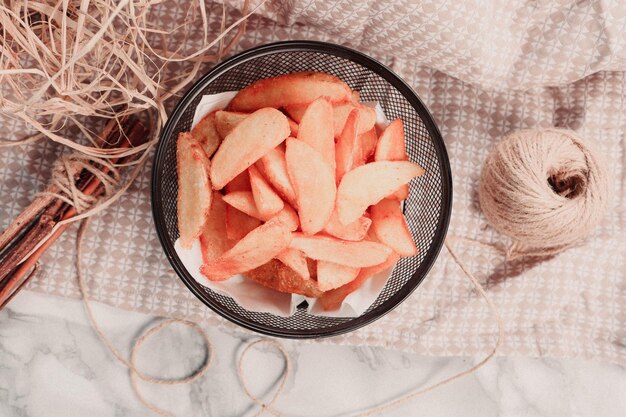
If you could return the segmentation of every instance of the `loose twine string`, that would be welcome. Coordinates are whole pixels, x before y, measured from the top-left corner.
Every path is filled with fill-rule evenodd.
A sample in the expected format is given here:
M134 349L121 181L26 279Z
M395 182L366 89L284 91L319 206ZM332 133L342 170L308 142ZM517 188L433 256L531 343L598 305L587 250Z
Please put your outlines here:
M481 180L480 200L488 218L499 215L498 222L506 222L506 216L513 216L512 222L522 227L512 228L515 248L526 247L527 253L544 255L555 253L580 242L599 221L607 205L609 184L606 170L599 156L581 139L570 131L549 129L544 131L522 131L505 139L494 148L485 166ZM138 397L145 406L159 415L172 416L168 412L148 402L143 395L137 380L164 385L187 384L194 382L206 373L211 363L211 342L206 332L194 323L177 319L168 319L145 331L136 339L131 349L130 361L126 360L113 346L94 318L81 264L82 242L90 219L84 219L79 229L77 239L77 277L87 315L91 324L103 343L119 361L130 370L132 386ZM188 376L178 379L167 379L148 376L136 368L136 360L139 349L148 338L159 333L166 327L177 323L186 325L201 335L206 343L207 359L203 366ZM248 344L239 357L237 375L245 393L259 408L256 416L268 413L276 417L283 417L273 406L282 394L292 367L290 356L279 342L267 339L258 339ZM352 417L366 417L396 407L413 399L475 372L489 362L496 354L501 345L504 335L504 326L498 310L482 286L453 249L450 241L455 238L450 237L445 241L445 245L452 258L486 303L497 324L498 331L496 341L490 353L475 365L464 371L443 379L438 382L352 415ZM251 392L244 368L245 359L252 348L262 344L272 346L281 353L285 364L277 390L267 403ZM566 219L581 219L588 224L569 223L569 227L577 229L565 239L560 234L552 235L541 229L527 240L514 233L526 233L520 218L541 223L549 227L547 221L556 222L554 217L534 218L524 209L541 213L554 208L555 204L560 214ZM513 249L506 250L494 245L465 238L456 238L501 251L509 260ZM527 165L536 169L529 174L530 180L522 175ZM540 197L538 207L529 204L538 193ZM499 195L494 188L495 183L505 189ZM549 181L556 175L555 185ZM485 195L485 187L492 192ZM534 242L542 243L537 247Z
M82 221L77 234L76 245L76 264L77 278L84 306L88 319L101 341L117 360L130 370L132 388L143 405L158 415L172 417L171 413L150 403L145 397L138 384L139 380L153 384L166 385L178 385L191 384L206 374L211 364L212 356L212 344L206 331L193 322L179 319L167 319L144 331L135 339L131 348L129 361L115 348L94 317L89 294L85 281L82 263L82 244L91 217ZM284 416L272 407L282 394L293 366L289 354L281 344L271 339L257 339L247 344L240 354L237 369L238 378L245 393L260 408L255 417L268 413L276 417ZM136 363L138 353L142 345L151 337L159 333L164 329L175 324L179 324L189 327L201 336L205 342L207 359L201 367L187 376L176 379L148 376L137 368ZM383 404L352 415L352 417L364 417L374 415L403 404L415 398L477 371L489 362L496 354L503 340L504 325L495 305L479 282L460 259L447 240L445 246L454 260L487 304L497 324L498 331L495 345L487 356L471 368L446 378L425 388L418 389ZM246 358L252 348L259 345L267 345L273 347L282 355L285 365L280 377L278 388L270 400L265 402L251 392L244 368Z
M173 415L149 402L145 397L139 385L138 380L161 385L178 385L191 384L203 376L208 370L212 361L212 351L211 342L206 332L198 325L189 321L177 319L167 319L141 333L134 341L131 350L130 360L126 359L113 345L95 319L91 305L90 297L84 280L81 260L83 238L91 217L82 221L78 231L76 245L77 251L76 258L77 278L85 310L90 323L101 341L116 359L130 370L131 380L131 386L141 403L147 408L159 415L168 417ZM143 344L151 337L156 335L169 326L175 324L180 324L191 328L203 338L206 346L207 358L204 364L197 370L191 374L182 378L169 379L149 376L138 369L136 365L137 355Z

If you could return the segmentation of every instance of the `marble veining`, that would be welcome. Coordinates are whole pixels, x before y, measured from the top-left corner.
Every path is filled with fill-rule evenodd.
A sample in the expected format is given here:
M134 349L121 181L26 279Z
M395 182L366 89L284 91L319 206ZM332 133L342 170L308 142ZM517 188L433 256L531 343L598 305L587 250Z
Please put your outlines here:
M64 416L141 417L154 415L138 402L130 386L129 373L101 344L86 319L80 302L23 291L0 315L0 417L45 417ZM444 416L483 417L500 416L559 417L563 416L620 417L626 415L626 368L617 365L571 359L499 357L475 374L464 378L394 409L385 411L381 416ZM292 371L276 407L284 416L341 416L350 415L417 387L423 387L469 367L482 358L434 358L363 346L355 347L303 344L293 341L282 341L292 360ZM205 326L213 343L212 365L207 375L191 386L158 386L142 383L141 390L150 401L178 416L253 416L259 409L246 397L234 370L243 347L258 336L245 331L225 332ZM139 367L150 375L180 377L205 361L205 347L201 338L183 326L172 326L145 344L138 360ZM95 304L94 309L98 320L119 351L128 356L133 339L141 330L155 321L154 317ZM244 365L250 390L267 401L274 392L284 364L281 355L270 348L265 347L252 351Z

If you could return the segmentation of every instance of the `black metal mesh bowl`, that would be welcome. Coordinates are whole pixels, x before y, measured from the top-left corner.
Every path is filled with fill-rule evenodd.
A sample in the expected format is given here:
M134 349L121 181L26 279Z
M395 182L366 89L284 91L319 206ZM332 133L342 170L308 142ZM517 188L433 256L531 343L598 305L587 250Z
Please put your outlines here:
M157 232L165 252L176 272L188 288L210 308L230 321L249 329L272 336L295 338L311 338L335 335L359 328L382 316L403 301L421 282L435 261L445 238L451 210L452 190L450 167L444 143L431 115L412 89L384 65L356 51L333 44L304 41L289 41L262 46L241 53L215 67L188 92L173 111L160 139L153 166L152 183L152 206ZM177 180L175 144L179 132L190 130L194 111L202 95L242 89L256 80L297 71L320 71L336 75L360 93L362 101L378 101L389 119L402 118L405 128L407 153L410 159L424 167L427 174L411 182L409 196L405 203L405 216L420 253L416 256L400 260L380 295L364 314L355 318L335 318L310 315L300 305L294 315L287 317L248 311L237 304L232 298L218 294L200 284L191 277L174 250L174 243L178 237L177 220Z

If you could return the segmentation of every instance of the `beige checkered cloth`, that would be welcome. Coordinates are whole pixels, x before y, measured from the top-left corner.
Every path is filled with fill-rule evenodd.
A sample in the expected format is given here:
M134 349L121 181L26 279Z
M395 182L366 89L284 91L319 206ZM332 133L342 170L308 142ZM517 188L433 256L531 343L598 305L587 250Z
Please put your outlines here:
M489 227L478 208L476 190L480 169L490 147L513 129L555 126L574 129L583 136L596 139L609 160L613 181L611 210L591 238L582 245L541 263L506 263L497 252L463 241L451 241L470 269L484 282L506 325L502 354L592 358L626 364L626 143L623 136L626 128L626 4L606 1L507 2L478 0L468 1L316 1L268 1L250 20L238 50L281 39L317 39L343 44L366 52L392 68L416 90L434 115L443 134L451 160L455 194L450 234L496 244L509 243ZM194 298L173 272L163 254L153 226L150 205L150 173L149 166L122 200L94 221L85 243L89 286L93 299L126 309L196 320L235 329ZM431 273L413 295L390 314L359 331L324 341L330 343L381 346L428 355L473 355L487 352L494 343L495 327L487 308L444 249ZM28 204L35 192L42 188L61 149L48 141L21 148L0 150L0 228ZM72 297L78 296L74 273L74 233L66 233L44 257L42 270L29 286L30 290ZM24 127L5 120L2 131L11 135L22 135ZM215 4L211 7L213 27L218 28L222 5ZM239 2L227 1L231 19L238 17ZM158 19L166 20L176 13L165 9Z

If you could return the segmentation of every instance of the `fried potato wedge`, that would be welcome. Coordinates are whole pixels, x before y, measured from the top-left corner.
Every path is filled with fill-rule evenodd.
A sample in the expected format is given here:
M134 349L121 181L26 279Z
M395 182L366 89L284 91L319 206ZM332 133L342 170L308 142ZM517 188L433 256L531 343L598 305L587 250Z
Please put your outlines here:
M343 225L339 220L337 212L335 209L330 219L323 230L323 232L327 234L343 240L354 241L360 241L364 239L372 223L371 219L363 215L353 222L347 225Z
M178 227L180 235L180 243L183 248L190 248L195 240L200 236L204 224L210 210L212 198L211 184L208 174L210 170L211 163L201 145L196 141L191 133L180 133L177 142L178 199L177 207Z
M276 258L284 264L300 275L305 279L310 279L311 277L309 271L306 257L303 252L292 248L287 248L277 255Z
M353 281L357 276L359 274L360 268L356 268L343 265L332 262L319 260L317 263L317 278L318 286L321 291L326 291L334 289Z
M408 184L404 184L397 190L396 190L392 196L396 199L400 201L405 200L408 198L410 192Z
M320 297L322 293L317 286L317 283L311 279L306 279L279 261L275 259L263 265L245 273L244 276L264 286L280 292L300 294L309 297L316 298Z
M295 121L292 118L288 117L288 121L290 129L291 135L293 137L297 137L299 130L299 124Z
M372 223L372 230L380 241L388 246L401 256L406 257L417 255L417 249L403 214L401 210L400 203L395 199L386 198L370 208Z
M337 137L340 135L344 128L347 118L351 111L358 110L360 122L357 129L358 134L362 134L374 128L376 121L376 113L374 109L369 107L359 105L352 102L344 102L333 106L333 126L334 136ZM300 123L302 120L307 108L306 104L297 104L295 105L285 106L284 109L295 122Z
M293 206L297 206L296 195L288 173L284 151L277 147L269 151L255 164L267 180L284 199L286 201Z
M261 216L268 219L275 215L283 209L284 203L280 196L275 192L259 171L255 165L251 165L248 169L254 202Z
M398 118L392 122L382 131L376 147L375 156L375 161L405 161L409 159L406 152L405 141L404 128L402 120Z
M289 126L286 116L278 110L270 108L263 108L251 114L238 124L223 141L213 157L211 168L211 179L214 189L218 190L222 188L230 181L258 160L270 150L276 147L288 137L290 132Z
M311 103L307 108L300 122L297 139L309 145L314 149L335 169L335 145L333 125L333 109L330 103L324 98L319 98Z
M226 225L227 237L232 240L238 241L239 240L252 230L259 226L262 223L256 218L250 216L228 204L226 206ZM251 188L248 171L246 170L241 173L231 180L224 188L227 194L230 193L242 191L251 191Z
M191 133L198 142L200 143L208 157L211 157L219 146L222 140L222 138L217 131L215 123L215 112L211 112L204 116L191 131Z
M369 161L374 155L378 140L376 129L371 129L364 133L359 135L357 140L358 150L355 154L356 154L355 162L355 166L359 166L363 165Z
M344 224L350 224L362 215L368 207L377 203L397 190L401 185L406 184L413 178L424 174L423 167L408 161L379 161L366 164L356 168L345 175L338 188L337 195L337 209L340 222Z
M309 145L297 139L289 138L287 142L286 155L286 162L288 174L296 194L299 219L301 228L304 233L312 235L322 230L328 221L335 207L336 188L334 171L325 159Z
M348 85L336 77L329 74L314 72L298 72L260 80L255 82L242 90L234 97L229 106L229 110L246 112L253 111L266 107L278 108L295 104L308 104L321 97L326 97L332 104L351 100L351 91Z
M222 199L222 195L218 192L214 190L210 210L200 236L200 243L203 260L203 262L207 263L216 259L233 246L234 242L228 239L226 228L226 205Z
M260 220L245 213L229 205L226 205L226 230L228 239L236 241L240 240L253 230L260 226L261 222Z
M400 258L400 256L394 252L391 252L387 259L380 264L371 267L361 268L359 273L355 279L344 285L332 290L324 292L322 296L319 299L321 305L324 310L329 311L336 310L340 308L343 301L347 296L358 289L369 279L375 275L395 265Z
M337 138L343 131L347 120L350 113L356 110L359 114L359 122L357 126L357 134L362 134L374 128L376 121L376 113L374 109L366 106L356 105L353 103L344 103L333 106L334 128L334 133Z
M293 120L299 124L301 122L305 112L309 105L309 103L305 103L303 104L296 104L284 106L284 109L287 113Z
M288 227L282 222L272 219L253 230L238 242L229 250L213 261L204 263L200 270L203 275L212 281L222 281L227 279L234 275L246 272L258 267L270 261L283 250L288 247L292 238L292 234Z
M251 191L251 187L249 175L247 170L241 173L234 178L228 183L226 184L224 188L227 193L238 191Z
M405 161L409 160L408 156L406 152L404 128L402 120L398 118L385 128L381 134L376 147L375 156L375 161ZM408 184L403 184L394 194L395 197L400 200L404 200L408 197L409 191Z
M348 116L343 131L339 136L336 143L336 180L338 184L345 174L354 168L358 150L357 139L357 126L359 122L359 112L356 110L352 110Z
M236 112L232 112L228 111L219 110L215 112L215 127L217 131L221 138L225 138L235 127L249 115L249 113Z
M283 209L274 217L277 219L285 223L291 231L295 231L300 227L299 217L296 211L288 204L284 204Z
M264 217L259 211L256 205L251 191L233 191L235 192L228 193L223 196L223 201L227 204L236 209L250 216L263 221L267 221L271 217Z
M333 237L319 235L309 236L296 232L293 236L290 247L304 252L307 257L320 261L328 261L357 268L371 266L384 262L389 255L391 249L380 243L368 241L345 241L337 239Z

